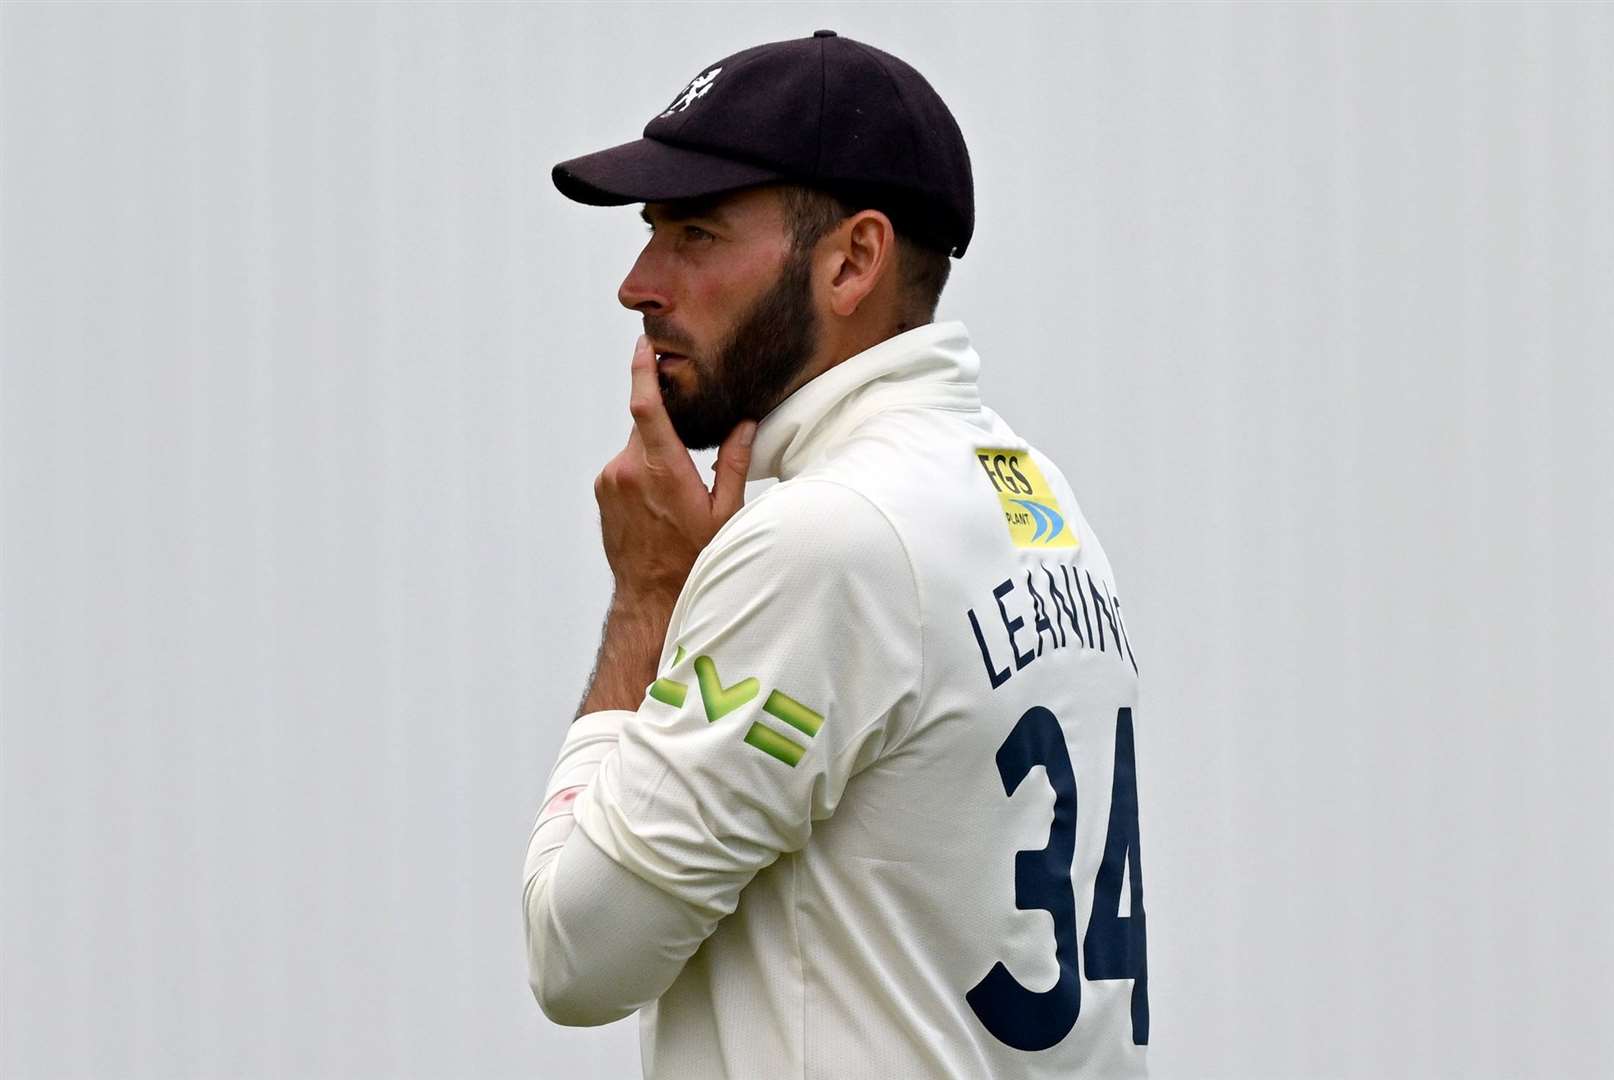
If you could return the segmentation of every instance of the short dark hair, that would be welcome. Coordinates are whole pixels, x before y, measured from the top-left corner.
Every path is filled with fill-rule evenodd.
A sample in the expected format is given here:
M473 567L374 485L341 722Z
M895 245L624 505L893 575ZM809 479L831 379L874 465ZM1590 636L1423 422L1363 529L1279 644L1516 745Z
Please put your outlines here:
M940 295L949 277L952 262L947 252L927 245L916 239L900 222L907 218L903 208L869 201L856 195L796 184L785 184L780 189L787 222L792 234L794 252L801 254L809 251L834 228L861 209L878 209L892 219L896 235L902 290L910 306L905 317L921 316L924 323L933 319Z

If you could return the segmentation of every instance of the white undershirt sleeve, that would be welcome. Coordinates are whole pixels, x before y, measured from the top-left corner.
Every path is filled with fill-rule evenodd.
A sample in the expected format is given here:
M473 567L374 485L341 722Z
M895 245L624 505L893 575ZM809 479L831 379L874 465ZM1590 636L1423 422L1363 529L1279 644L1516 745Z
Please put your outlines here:
M530 986L542 1010L553 1022L571 1026L593 1026L620 1020L660 996L709 929L685 906L608 858L584 833L576 832L572 809L578 795L590 784L604 757L615 749L622 722L633 712L610 710L581 716L572 725L553 770L531 837L525 865L524 903ZM635 934L623 935L623 927L634 927Z

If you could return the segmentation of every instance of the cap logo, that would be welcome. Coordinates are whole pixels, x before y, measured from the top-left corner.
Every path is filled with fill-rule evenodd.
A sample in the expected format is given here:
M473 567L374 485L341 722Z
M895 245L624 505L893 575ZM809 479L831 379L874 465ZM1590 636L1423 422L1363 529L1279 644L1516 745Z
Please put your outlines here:
M660 115L664 117L686 110L694 101L707 93L716 77L723 70L720 65L702 73L693 79L678 96L667 110Z

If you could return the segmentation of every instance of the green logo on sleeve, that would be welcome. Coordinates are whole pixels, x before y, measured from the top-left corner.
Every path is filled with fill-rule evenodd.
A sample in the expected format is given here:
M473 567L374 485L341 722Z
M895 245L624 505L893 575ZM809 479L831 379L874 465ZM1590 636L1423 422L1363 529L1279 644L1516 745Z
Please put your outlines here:
M656 700L676 708L682 707L687 693L688 685L661 676L649 688L649 695ZM681 645L676 648L676 654L673 662L674 666L682 662L685 652Z
M713 722L754 698L758 692L760 682L754 677L744 679L727 688L722 687L713 660L705 655L696 658L693 665L698 679L702 699L709 722Z
M782 720L801 731L809 737L815 736L823 722L822 716L780 691L774 690L763 706L764 711Z
M759 694L760 682L756 677L745 678L727 687L723 686L711 656L696 656L693 663L704 711L710 724L753 700ZM762 707L763 711L811 739L820 729L824 720L822 715L776 688L769 694ZM805 746L788 736L759 722L752 722L743 741L793 768L807 752ZM688 684L662 676L652 684L648 692L652 699L675 708L682 708L687 698ZM682 663L686 650L679 644L673 662L674 666Z

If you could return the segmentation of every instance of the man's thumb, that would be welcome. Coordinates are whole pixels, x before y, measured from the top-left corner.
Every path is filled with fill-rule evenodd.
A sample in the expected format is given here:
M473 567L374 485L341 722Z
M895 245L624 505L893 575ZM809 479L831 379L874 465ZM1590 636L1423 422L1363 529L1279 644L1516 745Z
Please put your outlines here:
M720 446L714 468L713 511L725 521L743 505L745 484L751 458L752 444L757 425L755 421L747 420L737 425Z

